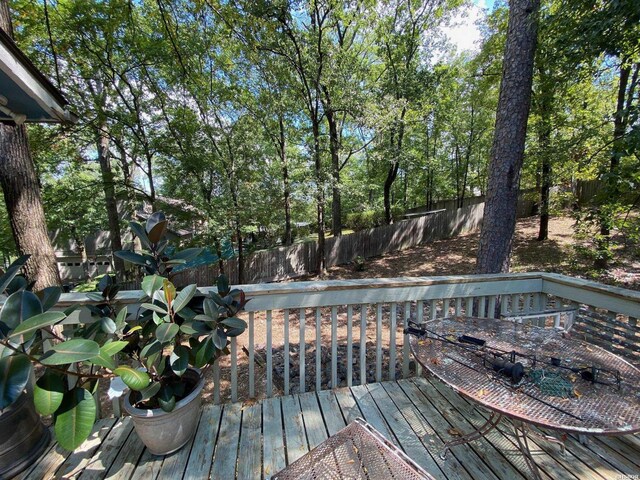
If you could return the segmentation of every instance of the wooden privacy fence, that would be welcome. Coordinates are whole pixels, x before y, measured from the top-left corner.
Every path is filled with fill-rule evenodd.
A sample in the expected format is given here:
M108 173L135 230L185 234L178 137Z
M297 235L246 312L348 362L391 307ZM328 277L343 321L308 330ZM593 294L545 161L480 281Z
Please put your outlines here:
M450 237L476 230L481 224L485 202L473 199L463 209L451 206L442 212L397 222L392 224L327 239L325 245L326 267L349 263L357 256L368 258L406 249L420 244ZM317 253L317 242L311 241L285 247L281 247L253 253L245 258L244 269L244 283L264 283L298 277L314 271L316 267ZM213 285L219 273L218 265L209 265L191 269L176 277L175 282L178 287L194 283L201 285ZM225 262L225 272L233 284L238 284L238 259L234 258ZM530 216L534 201L521 196L517 213L518 217Z

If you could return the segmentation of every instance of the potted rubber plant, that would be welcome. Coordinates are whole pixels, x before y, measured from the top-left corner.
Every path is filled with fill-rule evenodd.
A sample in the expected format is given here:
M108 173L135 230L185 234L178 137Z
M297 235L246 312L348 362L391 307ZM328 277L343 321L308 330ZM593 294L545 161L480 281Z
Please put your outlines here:
M91 433L98 413L97 394L100 380L116 376L117 357L129 344L126 306L116 313L114 301L119 288L111 277L104 277L97 286L101 290L88 295L89 300L97 303L88 305L89 309L98 316L84 323L71 322L62 329L56 327L71 315L73 308L62 311L53 311L61 295L60 287L50 287L35 293L30 291L30 284L17 273L29 257L25 256L17 260L0 279L0 287L7 295L0 310L0 420L0 478L10 477L29 465L49 442L49 430L43 427L38 415L50 416L58 445L68 450L75 450ZM27 438L17 438L22 433L28 434ZM38 377L34 385L31 380L35 379L34 370ZM97 308L106 302L107 308Z
M9 478L19 473L32 463L42 452L49 442L50 435L37 413L33 401L33 389L31 383L32 365L27 356L21 353L20 349L31 350L29 343L11 342L19 349L16 351L4 345L10 341L6 338L20 322L35 316L37 311L43 312L41 299L32 294L14 295L18 290L23 290L27 282L18 273L29 257L23 256L11 264L7 270L0 278L0 293L12 299L7 303L6 298L0 313L0 379L0 463L0 478ZM27 309L20 308L21 304L28 307Z
M212 291L205 295L198 293L195 283L178 291L171 280L174 269L199 255L201 249L187 249L169 256L165 254L167 221L160 211L149 217L145 226L133 221L130 225L145 250L139 252L129 251L116 252L117 256L141 266L147 274L142 281L142 289L147 297L141 306L141 315L129 325L136 337L129 347L133 364L117 368L113 371L130 390L124 401L125 410L131 415L136 431L151 453L161 455L173 452L185 445L194 435L199 417L202 393L205 383L205 373L220 356L228 354L230 338L242 334L246 328L246 323L236 315L243 310L246 300L243 291L230 288L226 277L220 276L217 281L217 293ZM117 380L111 383L114 391L120 390Z

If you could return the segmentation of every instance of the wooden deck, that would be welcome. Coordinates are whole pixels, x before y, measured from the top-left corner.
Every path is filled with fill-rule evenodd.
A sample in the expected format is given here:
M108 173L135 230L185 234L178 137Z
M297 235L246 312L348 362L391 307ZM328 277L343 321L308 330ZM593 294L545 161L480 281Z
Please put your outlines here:
M254 404L207 405L204 409L196 436L189 445L173 455L159 458L149 454L137 437L129 418L101 420L89 440L71 455L54 444L21 478L138 479L257 479L269 477L313 448L357 417L365 419L435 477L443 479L527 479L530 475L512 437L505 434L506 428L491 432L486 439L453 448L444 462L438 456L444 442L482 422L485 415L438 381L415 378L406 380L268 399ZM620 479L640 475L640 438L634 436L590 438L585 447L569 435L566 455L562 457L557 446L542 442L534 442L533 454L544 478L561 479Z

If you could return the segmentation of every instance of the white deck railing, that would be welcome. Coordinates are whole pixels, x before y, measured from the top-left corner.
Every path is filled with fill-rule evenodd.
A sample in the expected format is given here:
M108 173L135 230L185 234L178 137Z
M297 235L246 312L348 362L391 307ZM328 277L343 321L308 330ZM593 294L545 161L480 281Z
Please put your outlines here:
M242 399L325 389L409 376L415 371L403 329L409 319L420 322L438 317L457 316L490 316L524 314L549 309L574 308L578 311L572 333L623 355L633 362L640 362L640 328L636 325L640 312L640 293L555 274L539 273L510 274L327 281L247 285L241 286L251 300L246 307L247 331L231 342L231 354L214 367L214 401ZM130 312L135 312L143 294L139 291L126 291L118 294L118 301L130 305ZM90 303L85 294L64 294L58 307ZM84 323L93 321L87 309L80 308L65 323Z

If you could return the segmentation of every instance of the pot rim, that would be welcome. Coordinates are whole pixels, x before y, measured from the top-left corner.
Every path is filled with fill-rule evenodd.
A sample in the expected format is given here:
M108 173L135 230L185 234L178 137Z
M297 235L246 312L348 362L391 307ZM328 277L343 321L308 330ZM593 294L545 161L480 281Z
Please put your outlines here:
M177 402L174 409L170 412L166 412L160 408L152 409L143 409L133 406L130 401L131 392L124 397L124 404L125 409L131 416L142 417L159 417L165 415L169 415L176 412L181 408L189 403L199 396L204 388L204 377L201 373L201 370L197 368L190 368L186 371L191 371L197 373L199 380L194 389L189 395Z

